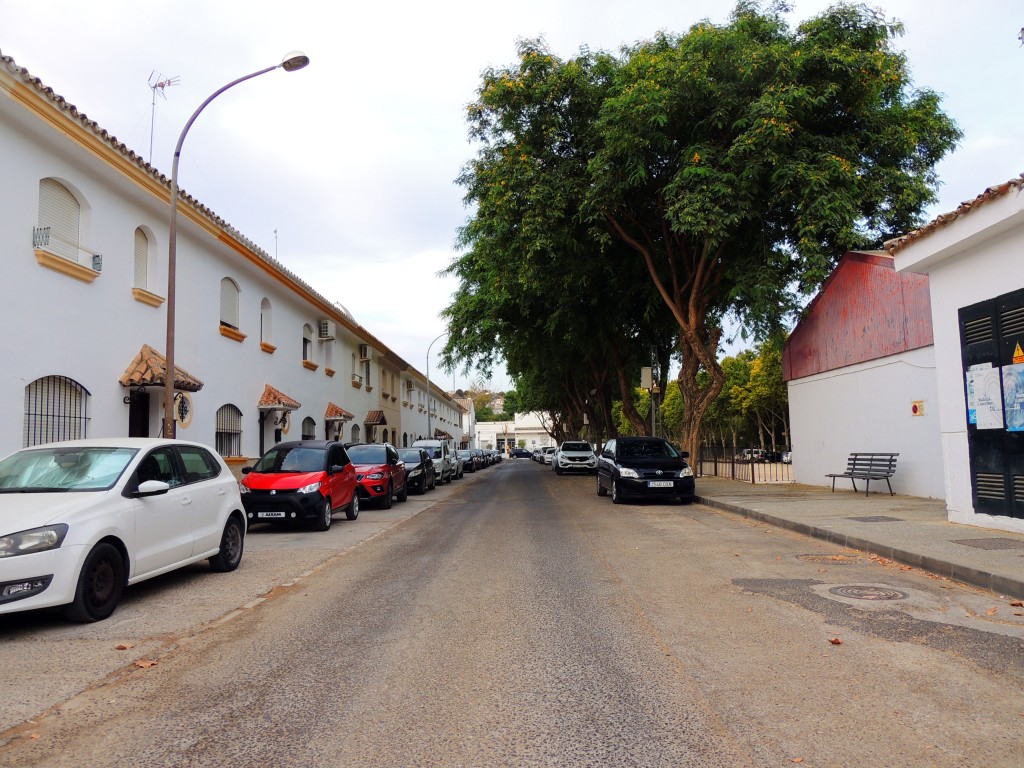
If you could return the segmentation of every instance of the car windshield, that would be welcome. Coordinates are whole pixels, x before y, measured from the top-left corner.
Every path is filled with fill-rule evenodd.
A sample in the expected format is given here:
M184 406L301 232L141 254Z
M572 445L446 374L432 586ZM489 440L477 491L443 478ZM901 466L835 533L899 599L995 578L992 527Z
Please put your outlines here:
M438 459L442 458L441 447L427 447L425 449L430 457L433 459Z
M326 449L317 447L299 446L285 446L271 449L257 462L252 471L260 473L302 473L321 472L325 471Z
M131 448L99 447L53 447L38 449L26 449L18 452L0 462L0 493L91 491L107 490L114 485L137 452Z
M386 452L385 446L381 444L370 444L366 445L356 445L349 447L348 452L353 463L365 465L372 464L382 465L387 463Z
M562 451L583 452L593 451L592 450L589 444L584 442L567 442L562 445L561 449Z
M642 441L620 441L620 455L624 458L678 458L679 454L668 442L660 440L646 440Z
M459 458L470 458L473 456L469 450L458 450L457 454Z
M399 455L403 462L414 464L420 463L421 457L419 449L399 449Z

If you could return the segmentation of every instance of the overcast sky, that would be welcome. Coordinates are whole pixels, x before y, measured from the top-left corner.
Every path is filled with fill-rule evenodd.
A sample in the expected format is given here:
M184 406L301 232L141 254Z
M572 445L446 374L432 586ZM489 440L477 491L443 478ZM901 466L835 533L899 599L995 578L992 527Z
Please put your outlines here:
M472 153L463 116L486 68L513 64L517 39L543 36L558 56L573 56L581 46L612 51L662 31L682 32L701 19L724 23L734 3L715 0L527 0L515 3L441 2L329 3L322 0L103 0L0 0L0 49L145 158L152 164L169 176L174 145L188 117L208 95L233 79L279 62L288 51L303 50L312 61L306 69L288 74L279 70L232 88L209 106L190 130L180 160L180 185L329 299L343 303L360 323L423 372L428 346L445 328L438 314L449 302L456 283L436 276L455 258L454 236L469 214L454 180ZM869 4L906 23L906 34L896 44L908 53L915 84L941 92L944 107L966 134L959 149L939 166L941 202L929 210L929 219L1024 171L1024 51L1017 36L1024 24L1024 1L984 0L968 4L946 0L891 0ZM832 5L818 0L793 0L793 23ZM155 102L149 82L177 78ZM442 342L430 353L433 379ZM475 379L456 373L455 384L462 388ZM500 371L491 384L506 389L508 381Z

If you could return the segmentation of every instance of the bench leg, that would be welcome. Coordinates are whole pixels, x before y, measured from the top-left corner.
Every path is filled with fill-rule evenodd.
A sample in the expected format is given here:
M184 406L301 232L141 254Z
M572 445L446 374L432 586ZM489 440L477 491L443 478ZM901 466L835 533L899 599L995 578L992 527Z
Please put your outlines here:
M890 491L890 495L894 497L894 493L891 487L891 484L888 477L887 476L886 481Z
M870 479L869 479L867 480L866 481L866 492L865 494L867 498L869 496L870 486Z
M857 490L855 482L855 479L851 477L851 482L853 486L854 491L856 492Z
M835 479L837 478L833 477L832 479L833 479L832 487L832 491L834 494Z

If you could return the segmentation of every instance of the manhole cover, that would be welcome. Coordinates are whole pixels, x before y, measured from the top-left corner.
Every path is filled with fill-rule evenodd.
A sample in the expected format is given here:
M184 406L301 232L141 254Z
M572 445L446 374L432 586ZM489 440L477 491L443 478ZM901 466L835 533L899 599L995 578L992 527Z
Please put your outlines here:
M818 554L806 554L795 556L799 559L806 562L819 563L840 564L855 563L859 561L859 556L855 555L836 554L832 555Z
M894 589L868 585L849 585L833 587L828 591L832 594L841 597L865 600L898 600L908 598L907 594Z
M854 521L869 523L882 522L901 522L903 519L882 515L874 515L868 516L851 517L846 519Z
M994 538L981 538L977 539L953 540L953 543L964 545L987 550L1001 550L1024 549L1024 542L1012 539Z

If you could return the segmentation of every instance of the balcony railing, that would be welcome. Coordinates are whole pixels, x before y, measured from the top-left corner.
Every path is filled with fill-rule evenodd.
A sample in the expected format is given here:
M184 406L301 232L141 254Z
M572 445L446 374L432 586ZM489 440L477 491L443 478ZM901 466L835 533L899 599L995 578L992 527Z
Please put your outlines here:
M80 256L83 252L87 256L86 265L99 273L102 269L102 255L91 250L76 242L72 241L53 232L51 227L33 227L33 247L37 250L42 250L81 265Z

